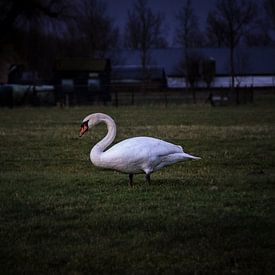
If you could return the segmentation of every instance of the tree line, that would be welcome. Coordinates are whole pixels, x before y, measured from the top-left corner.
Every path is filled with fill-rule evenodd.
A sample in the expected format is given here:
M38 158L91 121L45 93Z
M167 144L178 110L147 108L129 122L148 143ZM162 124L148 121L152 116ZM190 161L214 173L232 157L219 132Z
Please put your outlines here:
M26 61L30 69L39 71L43 76L50 76L54 62L57 57L71 56L96 57L104 57L111 49L124 48L136 49L140 51L140 64L145 68L150 62L149 52L151 48L164 48L170 46L164 34L165 24L164 15L154 11L150 8L148 0L135 0L133 5L128 14L124 30L122 31L116 26L115 19L109 16L107 10L107 3L102 0L81 0L77 1L69 0L0 0L0 52L1 62L9 59ZM183 73L188 76L187 64L197 57L189 55L189 49L201 47L228 47L230 51L230 71L233 87L235 70L234 65L235 50L238 45L257 46L275 45L271 35L275 30L275 0L263 0L259 1L249 0L217 0L215 6L209 13L205 30L200 29L199 20L191 0L185 0L176 15L177 22L174 45L184 48L184 57L182 63Z

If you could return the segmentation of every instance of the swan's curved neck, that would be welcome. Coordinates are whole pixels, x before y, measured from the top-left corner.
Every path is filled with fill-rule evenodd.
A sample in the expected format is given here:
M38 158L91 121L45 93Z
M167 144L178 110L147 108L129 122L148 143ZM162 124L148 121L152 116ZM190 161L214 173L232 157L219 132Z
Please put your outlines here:
M114 141L116 134L116 125L113 119L110 117L106 115L102 114L100 114L99 119L99 123L102 122L104 122L107 126L107 133L105 137L94 146L96 147L102 152Z
M104 123L107 125L107 132L106 136L93 147L90 153L90 158L93 163L99 165L99 164L101 160L100 159L101 155L108 146L112 143L115 138L116 134L116 125L113 119L110 117L104 114L99 113L97 114L96 115L96 124L103 122Z

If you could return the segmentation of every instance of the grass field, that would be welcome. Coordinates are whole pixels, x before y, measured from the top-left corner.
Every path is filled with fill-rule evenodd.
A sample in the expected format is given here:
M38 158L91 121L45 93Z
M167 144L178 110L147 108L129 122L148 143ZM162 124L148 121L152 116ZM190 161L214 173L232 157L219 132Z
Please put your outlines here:
M234 107L211 108L205 105L181 105L133 107L113 107L41 108L0 109L0 274L7 274L185 274L274 274L275 222L274 213L275 157L275 103L271 102ZM118 128L117 141L133 136L143 135L154 136L184 146L187 152L203 157L201 161L189 161L166 168L151 176L151 185L145 184L143 175L136 176L133 189L128 186L128 176L117 172L100 170L92 166L89 160L90 147L105 134L105 126L99 126L80 139L78 135L81 118L92 112L106 112L116 120Z

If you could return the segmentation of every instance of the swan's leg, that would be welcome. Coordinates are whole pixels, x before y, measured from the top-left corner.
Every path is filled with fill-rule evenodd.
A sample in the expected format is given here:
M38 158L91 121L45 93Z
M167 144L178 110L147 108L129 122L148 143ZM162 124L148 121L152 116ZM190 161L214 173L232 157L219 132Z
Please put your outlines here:
M129 174L129 184L132 188L133 182L133 174Z
M151 182L150 178L150 174L146 174L145 178L147 183L150 184Z

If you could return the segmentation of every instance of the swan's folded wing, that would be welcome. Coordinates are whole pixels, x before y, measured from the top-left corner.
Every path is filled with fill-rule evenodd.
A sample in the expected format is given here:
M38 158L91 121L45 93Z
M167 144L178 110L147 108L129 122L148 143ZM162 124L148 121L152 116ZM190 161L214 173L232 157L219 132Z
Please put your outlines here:
M183 151L182 146L175 145L159 139L148 137L137 137L124 140L116 144L102 154L101 159L108 167L115 169L122 170L122 166L129 168L129 167L138 169L142 169L146 166L151 165L156 165L160 162L162 157L165 156L176 153L182 153Z
M123 155L128 155L134 157L133 155L142 156L145 154L150 154L156 156L160 156L167 155L175 153L179 153L183 152L183 148L181 146L170 143L159 139L148 137L134 137L136 138L132 138L124 140L116 144L106 151L105 153L108 153L113 154L118 156L122 154Z
M158 142L154 143L150 149L151 154L157 157L161 157L166 156L177 153L181 153L183 152L183 148L181 146L170 143L162 140L158 140Z

